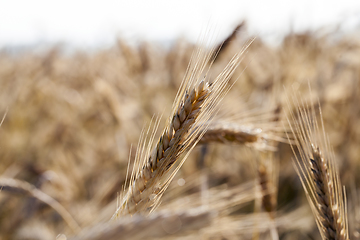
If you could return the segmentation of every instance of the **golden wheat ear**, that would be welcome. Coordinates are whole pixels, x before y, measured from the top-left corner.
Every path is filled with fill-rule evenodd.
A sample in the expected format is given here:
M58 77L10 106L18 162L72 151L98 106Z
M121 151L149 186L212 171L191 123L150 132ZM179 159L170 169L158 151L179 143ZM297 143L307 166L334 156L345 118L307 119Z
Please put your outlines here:
M288 140L285 134L280 120L281 116L281 107L272 105L260 108L255 106L249 101L244 102L240 98L235 101L239 103L235 108L233 104L234 98L230 99L233 101L226 102L229 98L229 95L224 101L224 103L222 107L214 120L210 123L206 132L200 140L199 144L215 143L231 144L244 145L260 151L277 151L277 143L281 142L288 143Z
M148 213L153 211L159 203L160 198L192 149L194 148L197 142L205 132L210 121L213 116L217 106L230 87L228 83L242 59L242 55L247 50L253 39L234 56L225 68L212 83L207 82L206 74L210 69L212 62L211 60L215 53L215 48L200 47L194 52L183 81L175 99L172 109L172 112L162 133L156 144L152 148L152 143L154 139L154 135L151 136L149 142L140 140L141 143L135 158L135 165L132 172L128 189L122 195L119 206L111 219L115 219L122 215L132 215L136 213ZM186 156L181 156L186 152Z
M230 122L224 121L218 120L220 121L213 121L209 126L206 132L200 140L198 144L204 144L216 142L226 144L232 144L245 145L257 150L262 151L274 151L278 150L275 143L281 142L285 142L285 138L283 138L280 134L275 131L277 126L273 125L273 130L265 127L257 127L253 125L248 125L235 122Z
M299 100L293 95L292 99L288 100L288 105L291 113L288 119L296 144L296 149L292 146L295 157L294 165L299 176L316 220L322 239L349 239L347 217L345 194L341 185L333 153L330 147L323 123L320 106L319 105L320 121L320 125L317 120L313 104L306 103ZM291 104L293 104L296 110L291 111Z

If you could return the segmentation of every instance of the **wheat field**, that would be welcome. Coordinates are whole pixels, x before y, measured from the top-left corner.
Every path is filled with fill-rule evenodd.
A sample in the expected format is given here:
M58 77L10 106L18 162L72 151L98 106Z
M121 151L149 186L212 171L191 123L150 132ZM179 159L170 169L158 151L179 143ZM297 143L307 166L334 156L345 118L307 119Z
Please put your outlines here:
M343 35L336 33L307 32L302 34L288 34L278 46L269 45L260 38L249 37L243 24L238 26L230 36L214 46L195 44L180 39L167 48L153 42L129 43L119 38L113 47L89 52L77 50L67 52L59 45L42 51L26 50L17 52L6 49L0 50L0 115L3 119L0 129L0 239L259 239L360 239L360 38L356 35Z

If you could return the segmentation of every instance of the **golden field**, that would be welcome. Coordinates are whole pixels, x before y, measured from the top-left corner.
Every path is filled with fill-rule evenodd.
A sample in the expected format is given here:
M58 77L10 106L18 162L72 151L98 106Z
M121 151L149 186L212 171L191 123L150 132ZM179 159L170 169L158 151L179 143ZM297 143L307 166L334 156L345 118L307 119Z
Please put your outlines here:
M15 53L4 50L0 51L0 115L6 115L0 129L0 179L17 179L18 187L0 180L0 239L54 239L60 234L59 239L131 239L273 239L275 230L280 239L321 239L318 229L292 161L293 156L286 133L292 138L286 118L292 109L287 98L294 92L306 100L320 103L326 132L333 149L341 183L345 186L350 239L360 239L360 150L360 39L357 35L324 34L316 33L290 34L277 46L272 46L257 38L250 46L230 82L234 84L220 106L216 121L227 121L239 127L261 130L254 142L228 141L200 142L191 153L164 194L159 207L148 217L137 216L125 217L117 231L107 235L114 223L107 223L116 210L117 196L125 182L128 163L133 162L140 135L153 118L162 116L159 126L158 137L170 112L172 104L196 45L181 39L166 48L156 43L142 42L136 45L120 40L110 48L88 52L77 50L66 54L60 46L38 52L29 50ZM226 41L215 60L207 78L214 78L248 39L240 30ZM37 190L59 203L65 213L61 214L34 194ZM264 192L259 177L264 169L270 172L273 187ZM270 211L263 202L269 195L274 209ZM101 235L97 230L101 224L106 230ZM64 221L63 214L72 218Z

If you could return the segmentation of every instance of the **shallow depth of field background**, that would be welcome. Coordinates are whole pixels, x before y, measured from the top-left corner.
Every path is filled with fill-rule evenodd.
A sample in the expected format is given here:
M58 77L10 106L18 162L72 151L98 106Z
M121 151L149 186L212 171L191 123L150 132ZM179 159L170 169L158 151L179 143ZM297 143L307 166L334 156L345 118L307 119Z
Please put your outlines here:
M86 2L16 1L6 2L0 0L0 116L7 115L0 129L0 176L19 179L32 184L61 203L83 228L109 219L115 210L117 194L124 183L129 158L133 159L140 133L154 115L167 117L199 35L205 30L213 28L218 43L226 38L239 23L247 21L216 61L210 75L215 76L250 36L257 36L233 79L240 77L224 102L224 107L238 113L267 109L269 101L282 108L281 120L286 121L286 91L293 88L305 99L318 99L322 107L324 122L340 171L340 177L347 190L351 239L359 239L360 221L360 175L360 4L355 1L304 1L290 5L285 1L223 1L219 2L183 1L179 3L136 1L98 1ZM176 209L175 201L183 198L188 200L190 208L203 187L201 183L206 175L208 189L219 191L233 190L257 180L255 161L259 156L257 150L246 146L217 144L208 145L203 167L197 164L201 155L201 146L195 148L165 194L161 209ZM18 190L3 188L0 193L0 239L54 239L61 233L71 236L71 231L60 216L46 205ZM277 227L281 239L321 239L291 160L292 152L287 143L279 143L275 156L279 173ZM214 224L197 232L184 233L182 237L220 239L252 239L257 232L260 238L269 239L266 227L260 227L262 220L253 216L255 190L234 192L250 196L248 201L235 203L216 218ZM253 121L239 117L235 123L263 127L267 120ZM188 208L184 199L182 209ZM283 127L280 122L276 132ZM169 234L168 238L180 236Z
M236 1L228 0L220 1L174 1L158 0L150 1L140 0L134 1L100 0L87 1L81 0L75 1L65 0L60 2L56 1L37 0L30 2L23 0L6 1L0 0L0 47L41 45L62 42L78 48L89 48L113 45L117 36L132 42L151 40L169 44L181 36L195 42L200 33L208 26L214 29L221 39L231 32L238 23L246 19L251 33L266 38L277 45L282 37L291 31L300 32L308 30L316 30L320 28L333 29L339 28L339 31L350 31L359 27L360 19L360 2L352 0L332 0L328 1L322 0L287 1L281 0L265 1L261 0L247 1Z

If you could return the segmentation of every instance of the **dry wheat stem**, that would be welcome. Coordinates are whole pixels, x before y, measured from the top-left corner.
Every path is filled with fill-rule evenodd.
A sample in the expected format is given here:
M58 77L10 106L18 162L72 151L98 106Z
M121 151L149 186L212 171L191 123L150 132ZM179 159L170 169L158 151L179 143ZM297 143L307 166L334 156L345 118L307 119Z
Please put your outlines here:
M353 216L352 220L354 224L353 225L352 233L353 239L360 239L360 194L359 189L356 189L355 183L353 183L352 190L352 210L353 210L355 214Z
M178 210L196 208L201 207L205 207L211 210L213 210L219 213L219 215L224 216L228 215L248 204L254 200L263 198L261 194L256 194L258 189L254 181L250 181L234 187L229 188L228 186L224 185L208 189L207 200L206 198L207 205L202 204L205 203L201 197L201 192L197 192L186 196L168 199L166 203L160 207L163 209L167 209Z
M272 219L274 219L275 215L276 207L276 193L274 184L272 180L270 180L271 176L269 176L269 170L267 170L265 165L261 164L260 166L259 164L258 172L259 182L261 189L263 197L262 198L262 207L263 207L265 211L269 213Z
M8 110L8 108L7 108L4 114L0 123L0 127L1 127L6 117Z
M303 102L299 103L295 96L292 100L297 108L296 113L291 113L292 122L288 122L295 138L298 152L300 156L297 155L295 150L292 146L295 157L295 164L297 172L300 178L308 199L310 203L320 232L323 239L348 239L348 232L346 204L337 169L335 165L335 160L332 152L325 132L322 120L321 121L321 129L316 119L314 108L309 106Z
M221 218L216 221L216 226L213 225L205 229L203 235L208 235L213 237L209 239L224 239L225 236L227 240L228 239L255 239L251 237L256 230L259 234L261 233L265 233L273 226L274 222L268 218L268 213L250 213L242 215L242 214L234 216L225 216ZM290 232L293 231L298 231L307 232L311 228L312 222L305 209L302 206L301 208L295 209L289 212L278 212L278 216L276 218L276 223L275 227L283 230L285 229ZM262 239L271 239L269 238L259 238ZM219 235L219 233L221 237L214 237ZM257 224L260 222L262 224Z
M72 230L74 232L78 232L80 231L80 227L70 214L61 204L51 197L38 189L34 186L29 183L20 180L9 178L0 178L0 183L1 189L4 187L8 187L13 188L20 189L24 191L39 200L45 203L54 209L65 221Z
M275 163L279 163L274 158L274 152L264 151L266 152L260 152L256 158L256 165L258 184L261 198L256 200L255 205L256 210L262 209L263 211L267 212L272 223L269 227L269 231L271 235L271 239L275 240L279 240L279 235L276 226L276 212L277 200L278 172L279 166ZM258 235L256 232L253 234Z
M234 57L214 81L210 84L206 80L202 80L204 75L208 72L211 66L210 60L214 53L214 49L207 50L204 48L198 48L193 55L185 76L174 102L172 109L172 113L156 145L151 149L155 134L153 133L148 143L141 138L138 151L135 157L135 166L132 172L128 189L120 201L120 205L111 219L115 219L121 215L152 212L158 205L160 198L190 152L204 133L215 111L216 107L220 102L224 95L229 89L228 82L241 61L242 56L253 40L252 40L238 53ZM187 152L176 167L173 167L180 157L186 150Z
M108 239L106 240L116 239L151 239L155 238L157 239L178 236L210 226L213 220L217 216L216 212L207 210L200 208L195 209L190 209L179 211L160 211L148 216L139 215L131 217L124 217L113 223L107 223L99 224L89 229L84 229L78 236L68 239L71 240L78 240L82 239L93 240Z

